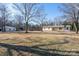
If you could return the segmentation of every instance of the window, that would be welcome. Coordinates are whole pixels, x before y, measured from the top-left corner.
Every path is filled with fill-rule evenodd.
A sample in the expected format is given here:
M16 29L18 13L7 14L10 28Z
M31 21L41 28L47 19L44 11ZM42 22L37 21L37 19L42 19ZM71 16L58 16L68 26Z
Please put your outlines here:
M59 30L62 30L61 26L60 28L59 26Z
M2 31L1 28L0 31Z
M52 30L55 30L55 28L52 28Z

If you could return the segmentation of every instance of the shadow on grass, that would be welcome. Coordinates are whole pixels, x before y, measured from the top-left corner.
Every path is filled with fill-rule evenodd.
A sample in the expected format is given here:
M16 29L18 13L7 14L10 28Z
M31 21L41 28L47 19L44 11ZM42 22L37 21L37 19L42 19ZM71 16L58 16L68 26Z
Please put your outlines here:
M73 53L79 53L79 51L64 51L56 49L52 49L44 48L38 48L41 46L56 45L57 44L66 44L70 42L69 40L65 38L64 41L60 42L55 43L57 42L53 43L45 44L35 45L31 47L30 46L26 46L16 45L3 43L0 43L0 46L6 48L7 49L7 53L9 56L13 56L12 51L13 50L14 50L19 53L20 53L20 51L26 52L38 55L43 56L64 56L65 54L56 53L53 51L60 52L66 53L64 52ZM50 53L50 51L51 51L51 52Z
M55 49L49 49L39 48L39 46L35 46L31 47L27 46L15 45L10 44L0 43L0 46L6 48L7 49L7 53L9 56L13 56L12 51L10 50L14 50L18 52L19 53L21 51L26 52L33 53L37 55L44 56L64 56L64 54L54 53L53 54L54 51L61 52L67 52L72 53L70 52L79 53L78 51L63 51ZM51 51L53 52L48 52ZM63 44L63 43L62 42L62 44ZM44 46L44 45L43 44L43 46Z
M33 47L44 46L52 45L61 44L66 44L70 42L69 40L65 38L62 42L54 42L56 43L52 42L54 43L50 42L49 44L40 44L32 46Z
M18 52L22 51L27 52L33 53L41 56L62 56L62 54L55 53L51 53L47 51L47 49L38 48L34 47L22 46L18 45L14 45L2 43L0 43L0 46L3 47L7 48L7 53L10 57L11 56L13 55L11 50L16 50Z
M18 52L22 51L27 52L33 53L41 56L63 56L61 54L51 53L46 50L41 48L40 50L40 48L30 47L26 46L14 45L2 43L0 43L0 46L6 48L7 48L7 53L10 57L11 56L13 55L11 50L16 50Z

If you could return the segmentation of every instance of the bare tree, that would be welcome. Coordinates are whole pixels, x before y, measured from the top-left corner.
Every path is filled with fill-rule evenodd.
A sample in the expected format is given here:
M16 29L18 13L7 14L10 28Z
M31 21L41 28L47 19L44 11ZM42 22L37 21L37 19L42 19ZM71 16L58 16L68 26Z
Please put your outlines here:
M15 18L16 26L15 26L17 31L23 30L23 23L24 25L23 21L23 17L20 15L15 15Z
M10 13L9 14L7 7L8 9L7 4L0 4L0 13L2 21L2 31L5 32L5 29L6 23L8 19L8 17Z
M79 18L78 20L79 16L79 9L76 7L79 7L79 5L77 4L72 4L74 3L70 4L63 4L62 8L61 6L60 8L63 13L64 16L62 17L65 18L67 20L71 20L72 24L74 24L74 26L77 34L78 32L78 22Z
M43 26L45 22L47 19L46 18L47 14L45 13L44 6L40 6L39 11L38 9L37 14L40 15L36 18L39 19L35 21L39 24L40 24L41 32L43 27Z
M26 30L26 34L28 31L28 24L32 19L33 21L33 18L38 16L37 13L38 8L39 8L38 4L32 3L22 3L20 4L13 4L17 7L15 8L18 9L21 13L21 14L24 18L26 26L25 25Z
M63 21L61 16L58 16L54 18L54 25L62 25L64 21L64 19Z

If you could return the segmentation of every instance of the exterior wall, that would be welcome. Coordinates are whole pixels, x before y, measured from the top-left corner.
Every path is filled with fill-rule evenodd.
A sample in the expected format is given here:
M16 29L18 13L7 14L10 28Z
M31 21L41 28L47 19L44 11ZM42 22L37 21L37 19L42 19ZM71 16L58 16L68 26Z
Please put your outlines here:
M53 26L52 31L63 31L64 29L64 27L54 27Z
M67 25L65 28L66 30L70 31L70 26Z
M45 31L70 31L70 26L65 26L67 27L61 26L55 26L57 27L53 26L50 26L46 27L46 26L42 28L44 32Z
M17 28L13 27L6 26L5 28L6 32L12 32L17 30L15 29Z
M51 28L45 27L43 27L43 31L52 31L52 28L50 27Z
M50 27L51 28L46 27L42 29L44 30L42 31L63 31L65 29L61 27L52 27L54 28Z

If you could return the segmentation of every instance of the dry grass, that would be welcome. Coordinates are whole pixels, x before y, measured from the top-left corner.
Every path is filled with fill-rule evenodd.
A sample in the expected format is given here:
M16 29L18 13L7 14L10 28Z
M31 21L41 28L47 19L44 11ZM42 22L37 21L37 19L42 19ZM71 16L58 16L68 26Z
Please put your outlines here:
M74 32L47 32L49 33L43 32L31 32L27 34L25 33L0 33L0 43L9 44L10 44L18 46L23 46L32 47L34 50L34 48L38 50L41 49L39 50L46 53L50 52L51 53L55 53L56 54L57 53L61 55L79 55L78 51L79 53L79 34L75 34ZM36 55L38 54L28 52L27 50L26 52L22 51L18 52L18 51L11 49L11 50L14 56L15 55ZM8 50L3 51L4 49L2 48L8 49L6 47L2 46L0 48L0 55L6 55L8 54L4 53L6 51ZM1 54L2 53L4 54Z

